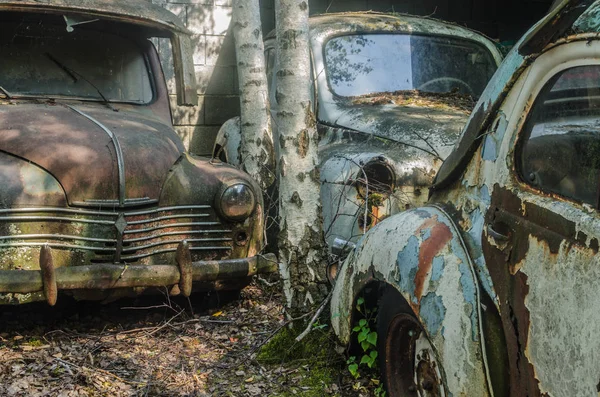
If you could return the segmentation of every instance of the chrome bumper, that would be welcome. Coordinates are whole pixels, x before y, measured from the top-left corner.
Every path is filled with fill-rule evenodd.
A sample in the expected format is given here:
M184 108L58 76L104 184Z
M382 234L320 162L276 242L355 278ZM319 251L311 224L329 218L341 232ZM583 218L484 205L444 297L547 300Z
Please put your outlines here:
M202 261L192 262L188 244L184 241L178 246L176 258L177 265L147 265L103 264L54 268L51 249L47 246L42 248L40 256L40 270L0 270L0 293L18 293L25 294L43 291L47 302L51 305L56 304L58 290L79 290L94 289L105 290L121 288L177 286L185 297L191 294L193 282L205 282L222 281L247 278L257 274L277 273L278 269L277 259L274 254L269 254L247 258L212 261Z

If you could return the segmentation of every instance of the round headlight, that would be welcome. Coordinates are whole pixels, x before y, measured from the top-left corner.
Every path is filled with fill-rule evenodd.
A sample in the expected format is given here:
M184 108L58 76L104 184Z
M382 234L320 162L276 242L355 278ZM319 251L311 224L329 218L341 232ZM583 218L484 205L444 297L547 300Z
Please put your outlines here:
M370 162L365 165L362 170L357 173L357 182L356 187L361 197L366 198L367 194L370 195L374 193L382 195L385 198L389 197L394 190L394 186L396 177L393 168L386 162L378 159Z
M252 213L256 204L256 198L251 188L247 184L239 183L226 188L221 195L219 204L222 214L226 217L233 220L243 220L249 217Z

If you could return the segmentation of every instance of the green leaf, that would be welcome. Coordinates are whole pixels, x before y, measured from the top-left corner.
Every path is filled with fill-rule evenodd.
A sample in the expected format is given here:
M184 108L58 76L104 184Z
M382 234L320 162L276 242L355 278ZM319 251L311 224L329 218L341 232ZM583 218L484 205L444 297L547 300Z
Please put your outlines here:
M371 358L367 355L364 355L361 360L360 363L361 364L367 364L367 365L371 362Z
M362 332L358 334L358 342L362 344L365 340L366 341L368 335L364 332ZM366 343L368 343L367 341Z
M361 341L361 346L364 352L368 351L371 347L372 345L368 342L367 341L363 341L362 343Z
M377 345L377 334L376 332L372 332L368 335L367 340L368 342L375 346Z
M366 319L361 319L359 322L359 326L364 328L368 323Z
M361 297L357 299L357 305L359 305L359 306L363 304L364 304L364 298Z
M359 326L355 326L352 330L352 331L358 333L356 332L360 332L362 328Z
M358 364L352 364L348 366L348 369L352 376L356 377L354 378L358 377Z
M376 351L371 351L370 353L370 357L374 360L376 360L378 356L378 352Z

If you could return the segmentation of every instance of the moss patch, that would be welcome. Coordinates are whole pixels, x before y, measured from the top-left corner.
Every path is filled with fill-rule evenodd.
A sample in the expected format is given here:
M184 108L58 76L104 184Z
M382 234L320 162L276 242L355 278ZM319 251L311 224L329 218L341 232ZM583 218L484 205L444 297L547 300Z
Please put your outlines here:
M291 375L290 386L282 388L280 392L273 391L273 396L284 397L292 396L321 397L325 394L335 396L342 395L336 390L334 385L341 371L345 370L344 358L335 352L335 345L332 332L325 330L315 329L299 343L294 340L302 330L284 328L273 337L269 343L262 347L256 358L259 363L270 366L285 365Z

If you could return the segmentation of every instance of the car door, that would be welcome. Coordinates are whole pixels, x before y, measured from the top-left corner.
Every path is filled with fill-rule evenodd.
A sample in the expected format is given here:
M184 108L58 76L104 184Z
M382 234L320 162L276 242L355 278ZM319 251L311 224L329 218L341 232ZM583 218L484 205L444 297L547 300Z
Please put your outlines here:
M573 42L554 47L538 58L513 89L519 91L511 109L507 109L509 120L497 161L487 168L487 184L493 186L491 200L482 237L483 252L496 294L503 328L508 358L511 396L597 396L600 389L600 259L598 253L600 230L599 202L600 194L600 42L592 39L574 38Z

